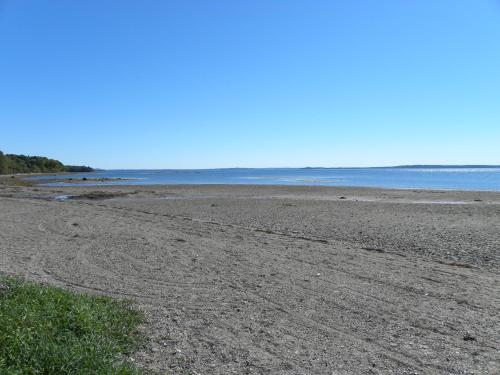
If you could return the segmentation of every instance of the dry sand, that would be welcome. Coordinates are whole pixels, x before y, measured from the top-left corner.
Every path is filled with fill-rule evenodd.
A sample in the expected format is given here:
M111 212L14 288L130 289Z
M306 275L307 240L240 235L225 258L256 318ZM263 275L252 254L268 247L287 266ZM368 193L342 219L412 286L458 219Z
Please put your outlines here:
M0 186L0 271L77 290L132 299L148 318L143 328L150 340L145 350L132 356L139 365L169 373L218 374L495 374L500 369L500 193L458 192L311 187L200 186L96 187L38 188ZM78 195L80 199L57 201L52 198L62 195Z

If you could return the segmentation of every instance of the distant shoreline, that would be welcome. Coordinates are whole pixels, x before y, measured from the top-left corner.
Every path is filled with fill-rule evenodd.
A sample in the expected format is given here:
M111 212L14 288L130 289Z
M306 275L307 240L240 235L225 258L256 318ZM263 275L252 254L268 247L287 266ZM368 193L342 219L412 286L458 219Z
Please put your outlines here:
M118 168L102 169L93 168L92 170L78 171L65 171L43 172L35 172L17 173L1 174L0 177L11 176L26 176L49 175L61 175L70 174L91 173L117 171L209 171L232 170L340 170L363 169L500 169L500 165L468 165L408 165L386 166L375 166L361 167L357 166L349 167L312 167L308 166L304 167L234 167L212 168L129 168Z

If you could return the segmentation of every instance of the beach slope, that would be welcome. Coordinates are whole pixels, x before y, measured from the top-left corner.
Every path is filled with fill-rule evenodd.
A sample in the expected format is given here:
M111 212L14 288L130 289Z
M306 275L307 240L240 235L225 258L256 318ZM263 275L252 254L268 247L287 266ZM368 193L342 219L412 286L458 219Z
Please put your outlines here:
M142 328L150 338L147 347L133 357L136 362L150 369L203 374L239 373L258 374L430 374L495 373L500 367L500 294L499 261L500 193L492 193L302 187L254 186L165 186L40 188L3 186L0 191L0 272L68 288L130 299L146 313L147 324Z

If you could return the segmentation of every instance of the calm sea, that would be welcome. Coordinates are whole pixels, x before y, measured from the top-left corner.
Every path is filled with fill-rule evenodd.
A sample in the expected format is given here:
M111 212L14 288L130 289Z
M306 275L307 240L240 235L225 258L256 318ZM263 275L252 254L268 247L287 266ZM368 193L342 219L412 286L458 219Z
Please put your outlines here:
M500 191L500 168L316 168L295 169L291 168L282 168L278 169L232 169L188 170L108 170L89 173L75 174L71 176L75 179L86 177L88 179L121 178L126 180L87 182L83 185L140 185L163 184L249 184L272 185L307 185L403 188L481 190ZM46 186L64 186L66 183L47 183ZM37 176L36 179L47 178L46 176Z

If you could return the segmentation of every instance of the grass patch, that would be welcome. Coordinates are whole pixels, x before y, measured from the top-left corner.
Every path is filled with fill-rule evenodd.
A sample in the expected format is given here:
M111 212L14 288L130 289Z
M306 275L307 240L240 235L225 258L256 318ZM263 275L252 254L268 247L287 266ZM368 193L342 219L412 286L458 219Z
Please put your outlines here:
M141 372L123 359L124 355L138 348L140 341L137 329L142 319L141 313L132 309L126 302L104 297L73 293L62 289L23 281L12 278L0 278L0 374L140 374Z

